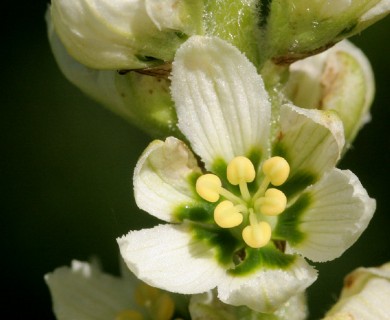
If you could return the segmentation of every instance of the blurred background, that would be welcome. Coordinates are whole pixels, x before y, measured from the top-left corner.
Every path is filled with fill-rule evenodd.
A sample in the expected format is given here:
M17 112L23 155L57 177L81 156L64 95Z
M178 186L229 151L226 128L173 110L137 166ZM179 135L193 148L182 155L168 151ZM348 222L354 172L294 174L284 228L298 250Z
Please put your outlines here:
M11 314L13 319L31 318L54 319L49 292L43 280L43 275L62 265L68 265L72 259L87 260L93 255L99 257L106 271L117 274L118 270L118 250L115 238L131 230L156 222L135 208L132 192L132 172L137 159L150 140L135 128L84 96L63 77L55 63L47 42L44 15L48 1L40 0L5 1L2 23L1 114L1 211L0 217L2 293L6 296L1 301L2 315ZM390 260L389 228L390 224L390 196L387 182L389 158L389 75L390 21L388 17L352 39L369 57L376 75L377 91L372 113L373 119L360 133L354 145L340 165L355 172L371 196L377 199L377 211L367 230L355 245L340 258L331 262L316 265L319 271L319 280L309 289L310 319L319 319L337 298L345 274L359 266L375 266Z

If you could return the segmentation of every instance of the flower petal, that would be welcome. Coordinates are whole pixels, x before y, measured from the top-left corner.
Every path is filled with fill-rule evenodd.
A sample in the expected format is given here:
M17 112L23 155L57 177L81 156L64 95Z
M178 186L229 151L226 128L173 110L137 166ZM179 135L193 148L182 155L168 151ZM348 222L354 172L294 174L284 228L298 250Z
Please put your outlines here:
M274 155L284 156L289 163L291 168L291 173L289 178L281 189L289 195L296 193L320 178L324 172L334 167L340 157L340 154L344 144L344 134L342 122L334 113L317 110L309 110L296 107L292 105L283 105L281 109L280 122L281 126L276 143L273 150Z
M189 228L183 224L181 225L159 225L151 229L145 229L138 231L132 231L121 238L117 239L120 249L121 254L130 270L134 272L136 276L148 284L169 291L184 294L189 294L202 293L215 287L225 275L225 270L218 264L213 252L210 247L206 246L199 240L192 239Z
M375 200L370 198L358 179L352 172L345 170L333 169L314 185L308 188L300 197L295 204L280 216L279 224L276 229L276 234L282 232L286 237L293 251L297 252L314 261L321 262L336 259L355 242L366 228L373 215L376 205Z
M53 273L45 274L45 280L50 290L52 297L54 311L58 320L67 319L103 320L110 319L114 319L118 313L124 310L133 308L132 303L133 287L130 282L103 273L95 266L87 263L76 261L72 261L71 268L67 267L63 267L56 269Z
M171 90L178 114L180 128L191 143L193 150L200 155L209 170L215 158L223 158L227 163L234 157L240 155L246 155L254 149L266 152L270 118L270 103L261 78L252 64L239 50L219 38L211 37L193 36L178 49L173 65Z
M171 221L175 220L172 214L176 206L186 203L193 202L193 191L188 179L190 175L200 171L194 156L184 143L173 137L169 137L164 142L160 140L155 140L149 145L141 156L136 166L134 174L134 193L136 202L139 207L156 217L165 221Z
M254 273L244 276L235 276L229 275L223 282L218 285L218 297L225 303L237 306L245 305L256 311L269 313L277 310L293 296L302 292L316 280L317 276L316 272L302 257L296 256L294 262L284 269L272 268L264 268Z

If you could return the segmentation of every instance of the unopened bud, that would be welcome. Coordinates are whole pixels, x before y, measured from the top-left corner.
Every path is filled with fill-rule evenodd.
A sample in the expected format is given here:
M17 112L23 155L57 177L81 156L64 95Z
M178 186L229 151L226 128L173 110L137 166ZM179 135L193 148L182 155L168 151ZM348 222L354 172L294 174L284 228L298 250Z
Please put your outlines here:
M312 109L331 110L335 111L342 121L344 126L345 138L347 142L347 147L351 144L359 130L370 118L369 110L373 100L374 92L374 78L370 63L361 50L360 50L347 40L345 40L324 52L309 58L293 63L290 67L290 76L285 89L288 98L296 105L300 107Z
M328 311L324 320L345 320L353 319L376 320L384 320L389 319L390 311L390 263L387 263L377 268L359 268L348 275L344 280L344 284L339 301Z
M261 52L267 52L267 58L271 58L277 64L288 64L323 51L342 40L360 32L371 24L384 17L390 10L389 0L380 1L366 0L357 1L353 0L310 0L275 0L266 2L260 9L260 26L263 30L261 45Z
M55 30L64 45L71 56L81 63L89 67L97 69L138 69L158 65L165 61L172 61L177 48L189 36L196 33L201 27L201 6L192 3L188 0L151 0L137 1L119 0L115 1L107 0L97 0L93 1L81 0L52 0L50 8L50 12Z

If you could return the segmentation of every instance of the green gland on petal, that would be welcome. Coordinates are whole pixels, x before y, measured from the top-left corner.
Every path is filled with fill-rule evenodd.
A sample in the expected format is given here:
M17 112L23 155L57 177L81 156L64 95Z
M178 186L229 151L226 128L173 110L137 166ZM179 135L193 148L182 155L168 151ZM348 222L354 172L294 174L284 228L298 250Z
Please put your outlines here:
M239 188L224 188L220 178L216 175L208 173L200 176L196 182L196 190L199 196L209 202L217 202L222 198L227 199L218 203L214 210L213 214L216 225L222 228L239 228L231 233L236 236L241 233L242 239L247 246L254 248L259 248L268 244L272 236L272 229L271 224L273 224L271 217L279 215L285 210L287 203L286 195L280 190L273 188L268 188L270 183L276 186L282 185L288 178L290 170L288 162L282 157L273 157L265 161L262 168L265 178L261 181L256 181L256 172L253 164L250 159L243 156L233 158L227 166L226 173L228 182L233 186L239 186ZM250 189L247 184L252 184Z

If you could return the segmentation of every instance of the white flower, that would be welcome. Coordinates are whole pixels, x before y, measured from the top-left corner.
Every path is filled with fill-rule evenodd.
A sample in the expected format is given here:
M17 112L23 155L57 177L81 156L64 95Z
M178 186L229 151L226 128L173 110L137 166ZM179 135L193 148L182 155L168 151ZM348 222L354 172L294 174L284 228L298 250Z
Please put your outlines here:
M364 268L362 267L355 270L346 277L344 281L344 286L339 301L328 312L324 320L352 320L356 319L373 320L385 320L389 319L390 313L390 263L386 263L380 267Z
M121 278L116 277L102 272L97 265L75 260L71 262L71 267L60 267L53 272L45 275L45 280L50 290L53 302L53 310L58 320L78 319L89 320L125 320L152 319L167 320L171 319L175 308L172 298L166 293L142 283L125 269Z
M170 291L185 294L193 294L205 292L216 287L220 301L236 306L245 305L259 312L272 312L295 295L302 292L316 280L316 272L301 256L316 261L325 261L337 258L354 243L366 227L374 212L375 204L353 173L334 168L344 144L342 123L333 113L302 109L289 104L281 106L275 131L270 129L271 107L261 78L252 64L237 49L221 39L195 36L179 48L173 64L172 91L181 130L199 159L178 139L169 136L165 141L156 140L149 145L139 160L134 173L134 187L136 202L140 208L168 223L153 228L130 232L118 240L122 256L130 269L142 280L151 285Z

